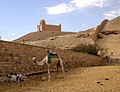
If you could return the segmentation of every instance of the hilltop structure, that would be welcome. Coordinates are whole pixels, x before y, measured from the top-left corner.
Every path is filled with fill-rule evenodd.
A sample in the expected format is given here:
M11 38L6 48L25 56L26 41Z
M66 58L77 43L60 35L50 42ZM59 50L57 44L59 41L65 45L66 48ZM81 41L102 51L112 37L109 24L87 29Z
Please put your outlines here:
M43 19L41 20L39 25L37 25L37 31L41 32L42 31L61 31L61 24L57 25L52 25L46 24L45 20Z

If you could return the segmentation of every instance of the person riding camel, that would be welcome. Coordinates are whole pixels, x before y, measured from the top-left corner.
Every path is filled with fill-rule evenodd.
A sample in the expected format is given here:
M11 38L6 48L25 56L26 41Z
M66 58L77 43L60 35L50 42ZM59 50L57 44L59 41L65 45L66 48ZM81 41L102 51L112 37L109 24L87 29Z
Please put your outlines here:
M51 62L51 57L55 56L59 57L58 56L56 52L53 52L49 50L47 52L48 60L48 64L52 63Z
M51 61L51 57L49 49L47 53L49 54L47 54L48 58L48 62L50 65Z

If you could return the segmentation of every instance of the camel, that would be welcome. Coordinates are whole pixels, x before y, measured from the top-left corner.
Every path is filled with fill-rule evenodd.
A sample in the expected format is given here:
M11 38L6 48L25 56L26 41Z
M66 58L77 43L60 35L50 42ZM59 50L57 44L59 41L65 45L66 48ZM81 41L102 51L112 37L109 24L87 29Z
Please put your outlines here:
M48 59L48 55L45 56L42 61L39 61L34 55L33 58L32 58L34 63L38 65L42 65L46 64L48 69L48 81L51 82L50 69L51 67L55 66L57 70L57 74L56 72L57 75L60 65L61 67L63 72L64 78L65 76L65 75L63 63L62 59L60 57L59 58L57 54L52 54L51 57L51 61L49 64ZM56 75L55 74L55 76L56 76Z

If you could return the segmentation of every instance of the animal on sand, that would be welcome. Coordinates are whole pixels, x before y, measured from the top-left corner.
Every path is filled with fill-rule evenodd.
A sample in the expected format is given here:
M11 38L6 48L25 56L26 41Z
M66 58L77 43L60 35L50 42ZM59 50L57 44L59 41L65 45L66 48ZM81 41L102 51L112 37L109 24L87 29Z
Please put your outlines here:
M8 78L8 82L21 82L22 80L22 74L18 74L14 73L16 74L11 73L9 74L7 74L6 77Z
M47 55L44 57L42 61L39 61L34 55L33 58L32 58L34 63L38 65L45 65L43 64L47 65L48 73L48 81L50 82L51 81L50 70L51 67L55 66L57 70L56 74L58 73L59 67L61 67L63 72L64 78L65 76L65 75L63 63L62 59L55 53L52 54L51 52L50 58L50 62L49 60L49 56ZM57 75L55 75L55 76L56 76Z

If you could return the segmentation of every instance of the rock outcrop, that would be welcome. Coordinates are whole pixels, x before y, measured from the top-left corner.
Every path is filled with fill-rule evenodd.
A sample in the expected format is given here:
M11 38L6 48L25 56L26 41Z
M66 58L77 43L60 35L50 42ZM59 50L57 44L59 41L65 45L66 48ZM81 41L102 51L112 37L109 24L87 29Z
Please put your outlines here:
M110 21L108 21L104 27L104 29L103 27L97 35L97 39L95 43L96 43L99 48L100 49L101 49L105 52L107 52L103 55L104 57L108 56L109 53L113 52L114 54L114 56L110 58L120 59L120 54L119 50L120 50L119 48L120 44L120 39L119 41L120 37L120 17L118 17Z

